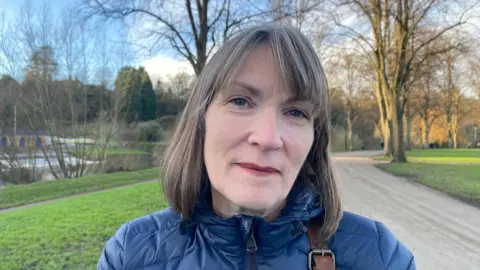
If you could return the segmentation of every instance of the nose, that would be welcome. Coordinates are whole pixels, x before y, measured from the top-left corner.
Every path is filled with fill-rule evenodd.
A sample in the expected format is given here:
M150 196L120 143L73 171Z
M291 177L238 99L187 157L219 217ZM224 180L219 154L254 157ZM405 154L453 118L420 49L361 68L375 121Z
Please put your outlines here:
M264 112L258 114L254 117L251 131L248 140L249 143L258 147L264 150L275 150L279 149L283 147L283 140L281 134L281 126L275 112L268 112L264 111Z

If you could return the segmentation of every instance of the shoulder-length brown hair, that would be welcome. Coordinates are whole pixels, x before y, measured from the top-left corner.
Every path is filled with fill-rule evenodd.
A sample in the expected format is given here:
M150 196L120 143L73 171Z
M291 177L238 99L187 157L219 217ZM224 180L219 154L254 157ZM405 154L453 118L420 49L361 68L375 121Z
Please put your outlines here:
M327 239L336 231L342 212L340 192L329 155L330 121L328 87L322 66L314 49L309 41L299 30L286 26L271 24L265 24L246 29L224 43L207 64L197 79L188 101L164 156L161 181L164 194L174 210L187 218L191 217L195 204L199 198L201 192L209 183L204 163L203 149L205 132L205 117L206 111L213 98L221 91L228 88L237 75L241 65L250 52L260 46L267 46L275 59L283 79L283 83L295 92L298 98L305 99L312 101L316 108L314 124L314 141L303 167L300 172L299 179L305 176L315 187L319 195L319 204L325 209L325 216L323 225L319 232L322 239Z

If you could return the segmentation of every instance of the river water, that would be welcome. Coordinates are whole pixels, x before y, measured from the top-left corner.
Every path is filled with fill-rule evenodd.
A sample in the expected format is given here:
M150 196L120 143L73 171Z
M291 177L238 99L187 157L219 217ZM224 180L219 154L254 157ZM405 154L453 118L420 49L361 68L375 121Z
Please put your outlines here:
M18 160L19 165L15 167L30 168L35 167L36 175L36 180L55 180L53 175L48 164L49 160L53 168L58 168L58 160L54 153L48 153L49 155L48 161L41 152L34 155L27 156L25 155L19 155ZM95 163L93 161L89 161L81 160L67 154L63 155L65 163L70 164L73 166L83 162L84 163L91 164ZM0 163L3 170L8 170L9 166L7 161L0 155ZM0 174L0 185L5 184Z

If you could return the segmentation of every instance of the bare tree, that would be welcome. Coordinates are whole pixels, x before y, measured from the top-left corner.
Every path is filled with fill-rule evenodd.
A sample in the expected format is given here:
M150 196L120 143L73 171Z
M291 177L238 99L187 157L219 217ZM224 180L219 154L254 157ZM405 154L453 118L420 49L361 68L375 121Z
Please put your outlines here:
M31 2L27 0L21 10L20 14L16 19L15 24L11 23L5 25L6 29L15 29L2 37L3 51L3 57L9 67L9 71L13 72L21 70L29 63L34 61L39 65L36 65L37 71L46 77L48 74L47 70L51 67L45 60L51 52L49 46L51 39L51 21L49 17L49 9L47 5L42 6L42 10L35 10ZM28 106L28 102L22 98L28 96L34 99L33 90L29 88L25 89L19 85L12 92L12 87L7 87L9 92L10 99L13 103L14 110L14 114L9 117L12 121L6 121L7 125L2 127L4 135L8 136L7 146L1 151L2 159L6 164L2 174L4 179L12 183L29 183L35 181L37 174L43 170L37 163L37 159L38 155L36 145L40 136L27 128L28 115L26 114L24 109ZM15 44L16 49L8 48L6 44ZM14 57L8 54L13 51L18 54ZM20 135L18 131L17 127L24 129ZM34 110L35 115L39 110ZM37 126L37 121L32 123ZM22 122L16 121L20 118ZM17 117L20 115L24 117Z
M300 29L310 37L318 33L320 29L320 33L327 28L324 22L325 18L318 11L322 10L326 1L316 0L270 0L270 8L272 12L273 21L280 23L286 23Z
M135 1L109 0L102 1L80 0L79 13L86 20L97 18L103 20L118 19L130 24L135 37L142 41L142 47L151 53L155 53L159 50L170 48L187 60L192 66L197 76L202 71L209 57L219 44L242 27L258 21L271 21L293 16L298 16L313 9L318 5L319 1L307 1L299 8L291 8L292 3L272 3L268 1L262 3L250 1L230 0L175 1L158 0L150 1L133 0Z
M465 104L465 85L462 85L462 81L466 79L461 74L465 74L465 70L461 70L458 63L461 52L455 51L449 51L443 58L441 77L439 80L439 84L442 102L444 109L446 124L446 129L448 136L448 146L451 148L458 148L458 137L459 125L462 117L468 114L468 108Z
M60 171L59 175L54 174L56 178L74 178L79 177L102 168L105 162L108 145L118 127L119 110L120 104L125 100L113 98L113 94L106 88L108 84L106 73L107 52L105 39L101 50L97 50L98 39L92 38L87 38L87 34L84 28L85 25L77 24L77 19L73 9L68 8L63 12L62 22L58 36L59 43L58 49L64 53L59 55L65 65L67 78L66 80L50 84L49 94L44 94L39 100L44 106L43 115L51 115L52 117L42 119L49 133L54 134L55 138L52 142L52 147L56 155L56 160L59 165ZM96 98L100 108L96 123L88 123L90 104ZM102 80L105 83L98 86L89 85L95 66L102 71ZM47 96L53 96L63 100L63 109L56 113L55 106L47 106L53 100ZM105 104L109 104L109 111L104 111ZM73 79L74 75L78 79ZM99 60L95 61L98 56ZM68 109L69 113L65 113Z
M477 96L478 99L480 99L480 75L479 77L480 71L480 56L474 55L475 56L471 58L469 62L469 69L468 73L470 80L470 86L474 92Z
M328 66L328 75L332 82L331 88L338 89L334 93L339 95L345 114L348 149L353 151L353 127L356 121L364 109L364 103L369 91L369 83L366 79L367 67L363 57L352 52L339 52L339 55L332 60Z
M80 53L81 49L79 45L80 33L80 29L76 26L74 10L67 8L63 11L64 15L61 17L61 21L59 26L56 30L55 36L57 41L58 55L59 61L59 65L63 74L65 74L68 79L73 80L77 71L79 65L80 59L81 54Z
M405 107L405 115L407 128L406 137L407 149L409 149L411 145L411 138L412 132L411 127L413 118L418 115L422 120L421 130L417 130L418 135L421 147L429 147L429 140L430 128L440 115L440 105L438 93L439 91L435 81L437 77L438 67L440 64L440 60L439 55L431 54L432 50L431 47L436 45L434 41L430 44L426 45L422 53L426 54L425 56L423 65L415 65L416 69L413 73L412 71L413 76L410 76L409 81L406 85L408 88L407 95L407 99Z
M193 84L195 80L192 76L185 72L180 72L178 73L168 77L168 81L166 83L165 87L175 95L179 96L182 99L186 100L188 97L193 86Z
M20 72L19 68L17 64L20 60L18 56L20 55L19 47L18 46L11 37L16 33L14 27L6 22L4 14L0 14L0 73L6 74L10 74L13 78L17 78Z
M65 11L59 25L55 24L48 7L44 5L41 9L34 10L27 1L15 23L18 29L16 35L9 36L9 42L20 44L24 59L30 59L28 64L21 61L10 64L16 68L26 68L25 80L16 92L18 114L24 117L18 124L28 131L33 140L33 146L23 147L14 147L2 152L2 160L8 160L8 170L33 171L31 176L21 175L19 179L25 182L33 182L36 178L38 164L34 164L39 157L44 160L49 171L55 178L74 178L102 169L106 156L108 144L117 129L119 103L110 104L108 111L99 110L98 115L92 116L90 106L103 96L109 102L116 102L105 85L101 86L88 84L95 66L100 67L106 60L94 61L98 55L95 39L88 39L82 26L76 23L75 15L71 9ZM86 120L96 118L97 122L93 123ZM43 143L37 143L45 138L44 134L48 140ZM51 42L54 34L56 43ZM63 76L64 80L55 80ZM14 133L12 141L17 139ZM0 126L0 130L6 130Z
M406 162L404 142L404 127L403 118L409 87L405 86L416 67L423 64L427 55L421 53L426 46L448 32L467 22L466 13L469 7L459 7L460 3L455 3L433 0L374 0L366 1L346 0L336 7L346 8L354 12L356 21L365 21L369 27L369 32L361 32L361 29L350 26L340 21L338 13L333 12L336 23L344 30L345 34L353 38L366 54L370 56L370 61L376 72L377 85L376 90L379 108L382 119L382 128L385 138L386 152L393 155L392 162ZM451 5L462 10L461 14L452 19L452 13ZM430 53L434 54L444 53L452 48L443 48L444 49ZM448 15L449 20L444 19L443 14ZM391 139L392 149L388 146Z
M31 177L25 175L25 177L19 179L17 174L24 172L26 170L22 170L25 165L21 161L19 154L13 146L17 143L16 136L17 132L16 127L16 105L18 105L18 96L20 85L11 76L3 76L0 79L0 98L2 101L0 104L0 179L8 183L27 183L32 182ZM21 169L12 170L13 167Z

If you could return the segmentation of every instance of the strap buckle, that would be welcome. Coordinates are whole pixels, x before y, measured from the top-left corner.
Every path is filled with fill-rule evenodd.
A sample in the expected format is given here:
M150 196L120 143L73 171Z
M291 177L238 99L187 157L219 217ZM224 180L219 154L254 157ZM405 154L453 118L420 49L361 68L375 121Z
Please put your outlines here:
M313 263L315 261L315 257L317 257L319 256L323 258L326 257L331 257L333 264L334 269L335 267L336 262L335 260L335 256L333 252L329 249L321 248L312 248L308 254L308 269L311 270L315 270Z

